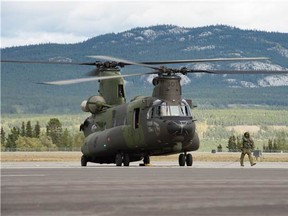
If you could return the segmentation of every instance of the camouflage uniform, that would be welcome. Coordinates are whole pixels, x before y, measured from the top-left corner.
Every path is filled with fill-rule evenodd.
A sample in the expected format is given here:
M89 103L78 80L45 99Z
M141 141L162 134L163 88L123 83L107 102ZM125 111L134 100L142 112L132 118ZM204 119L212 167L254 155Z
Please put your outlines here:
M241 154L240 161L240 165L243 166L244 166L244 158L247 153L251 166L254 166L256 163L253 162L252 151L253 151L255 147L254 145L254 141L250 138L250 134L247 132L245 132L243 138L242 137L241 149L242 153Z

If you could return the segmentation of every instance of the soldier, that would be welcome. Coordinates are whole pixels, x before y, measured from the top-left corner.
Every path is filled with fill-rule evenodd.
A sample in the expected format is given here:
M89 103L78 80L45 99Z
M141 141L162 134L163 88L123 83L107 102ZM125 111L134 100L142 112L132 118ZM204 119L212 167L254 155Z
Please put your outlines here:
M242 154L241 152L240 162L241 166L244 166L244 158L246 154L248 155L251 166L253 166L257 164L253 162L252 154L251 154L255 147L254 145L254 141L250 138L250 136L249 132L245 132L243 137L242 139L241 148Z

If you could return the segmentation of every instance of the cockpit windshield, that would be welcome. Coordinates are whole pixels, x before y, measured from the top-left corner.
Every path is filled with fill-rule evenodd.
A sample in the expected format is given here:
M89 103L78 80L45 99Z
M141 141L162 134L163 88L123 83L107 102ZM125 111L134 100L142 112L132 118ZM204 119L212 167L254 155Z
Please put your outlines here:
M185 106L181 105L176 106L172 106L164 105L162 104L160 107L160 116L187 116L188 114L185 109Z
M191 116L190 107L186 101L185 100L181 100L183 101L177 105L167 105L166 101L153 106L150 114L151 116L151 118L156 117L175 116L180 116L187 117Z

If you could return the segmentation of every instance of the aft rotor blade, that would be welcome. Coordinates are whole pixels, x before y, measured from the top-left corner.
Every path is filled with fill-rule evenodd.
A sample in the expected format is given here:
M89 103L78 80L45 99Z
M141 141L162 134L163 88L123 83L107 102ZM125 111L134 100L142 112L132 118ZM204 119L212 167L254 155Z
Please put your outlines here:
M22 60L1 60L1 62L8 63L19 63L36 64L54 64L71 65L86 65L93 66L97 64L93 62L88 63L90 62L83 63L79 62L59 62L53 61L55 62L51 61L38 61Z
M248 61L265 60L269 60L269 58L265 57L254 57L248 58L244 57L246 58L221 58L203 59L195 59L177 60L159 61L141 62L139 63L144 64L148 64L148 65L152 64L156 65L161 64L173 64L190 63L194 63L211 62L229 61Z
M129 77L136 76L141 76L147 74L154 74L154 72L151 72L147 73L140 73L134 74L122 75L108 76L84 78L74 79L67 80L63 80L47 82L38 83L38 84L53 85L65 85L81 83L93 81L103 80L119 78Z
M288 72L288 70L196 70L198 69L194 70L187 71L187 73L201 73L218 74L287 74Z
M120 64L122 63L124 65L135 65L144 67L156 70L159 70L159 67L153 66L140 62L135 62L128 60L117 58L109 56L101 56L95 55L97 56L86 56L88 57L98 59L109 61L113 61L118 63Z

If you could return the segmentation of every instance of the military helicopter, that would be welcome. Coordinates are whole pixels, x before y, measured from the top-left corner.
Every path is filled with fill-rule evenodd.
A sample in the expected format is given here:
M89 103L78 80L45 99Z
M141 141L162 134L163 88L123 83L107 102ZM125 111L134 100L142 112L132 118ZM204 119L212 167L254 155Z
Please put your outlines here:
M26 61L0 60L3 62L22 63L67 64L84 65L97 66L90 74L95 77L46 82L40 84L55 85L65 85L91 81L99 81L99 94L90 97L81 103L81 110L90 114L80 126L85 136L84 145L80 148L83 154L81 158L81 166L87 166L87 162L100 163L114 163L118 166L129 166L130 162L139 161L143 160L143 165L150 165L150 156L158 156L175 154L179 154L178 162L180 166L192 166L193 162L192 154L188 152L199 150L200 143L195 124L196 119L192 116L191 109L195 106L190 99L186 99L182 98L182 93L179 74L197 73L220 74L275 74L288 73L288 71L254 70L195 70L184 67L177 69L169 68L162 65L171 64L179 64L205 62L228 61L244 61L265 60L269 59L264 57L248 58L226 58L204 59L180 60L141 62L135 62L108 56L88 56L99 60L89 63ZM126 102L124 86L124 77L149 75L156 74L153 80L154 87L152 96L138 96L134 98L129 102ZM151 72L122 75L119 68L130 65L134 65L151 69Z

